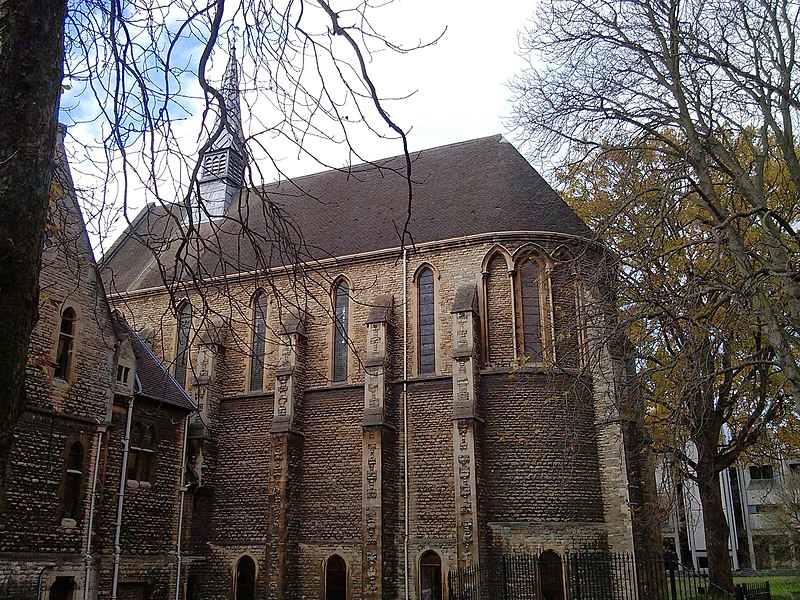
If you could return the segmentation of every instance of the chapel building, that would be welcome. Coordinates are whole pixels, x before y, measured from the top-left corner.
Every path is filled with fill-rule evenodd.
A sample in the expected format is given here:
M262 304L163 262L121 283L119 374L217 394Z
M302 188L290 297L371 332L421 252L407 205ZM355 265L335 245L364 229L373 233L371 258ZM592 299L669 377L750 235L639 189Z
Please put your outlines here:
M408 190L403 156L243 190L247 160L239 113L237 63L232 59L225 74L226 126L220 126L201 160L200 178L191 204L148 205L104 258L102 272L110 301L198 406L188 429L184 514L177 578L185 598L379 599L447 597L447 573L515 553L564 555L583 551L641 553L654 551L652 475L640 435L638 401L631 380L630 350L616 328L613 306L614 261L587 227L508 141L498 135L412 153L413 200L406 227ZM404 227L414 241L401 248Z

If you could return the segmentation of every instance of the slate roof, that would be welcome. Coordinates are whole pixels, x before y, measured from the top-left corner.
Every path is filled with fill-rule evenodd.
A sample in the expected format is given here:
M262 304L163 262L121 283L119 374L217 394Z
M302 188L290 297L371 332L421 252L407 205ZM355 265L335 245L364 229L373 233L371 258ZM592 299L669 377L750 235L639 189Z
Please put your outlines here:
M398 156L352 167L346 170L333 170L270 184L247 193L240 204L230 206L224 219L200 225L198 238L190 245L188 266L204 277L231 274L304 261L344 256L400 247L399 233L406 217L407 189L404 177L404 157ZM591 238L591 231L514 147L501 136L496 135L412 153L413 205L409 230L415 244L485 233L512 231L551 232ZM167 267L167 281L186 277L186 273L172 270L176 254L185 252L176 233L183 219L183 209L175 205L168 207L153 204L147 206L104 258L104 277L113 293L164 285L157 264ZM285 214L290 225L286 230L276 231L275 213ZM299 254L282 241L286 239L305 242Z
M181 385L176 381L165 367L152 352L147 344L130 326L121 314L117 311L112 311L112 320L117 335L130 341L136 360L136 375L142 388L136 392L149 398L192 411L197 409L197 406Z

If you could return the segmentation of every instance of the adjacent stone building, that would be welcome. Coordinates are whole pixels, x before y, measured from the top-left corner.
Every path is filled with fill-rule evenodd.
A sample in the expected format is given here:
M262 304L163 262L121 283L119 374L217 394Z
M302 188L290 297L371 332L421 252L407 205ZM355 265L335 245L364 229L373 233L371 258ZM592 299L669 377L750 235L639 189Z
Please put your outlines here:
M200 406L189 430L186 518L181 548L182 590L187 598L350 598L444 598L448 572L514 552L645 551L661 544L646 518L654 493L646 457L639 452L636 399L627 385L629 366L625 344L614 331L612 264L585 225L507 140L498 135L412 154L413 201L406 225L408 194L404 156L281 182L242 192L246 162L236 92L236 64L232 60L226 73L227 126L221 127L202 160L198 194L191 206L147 206L104 259L103 274L111 300ZM404 227L414 242L400 247Z
M58 146L56 176L51 191L51 214L47 229L40 282L41 300L39 319L32 336L27 382L27 405L14 431L13 446L5 472L8 488L0 518L0 597L16 600L64 600L147 597L137 591L146 589L162 599L173 593L177 580L176 556L180 518L183 439L195 404L121 317L109 308L77 203L64 152L62 127Z

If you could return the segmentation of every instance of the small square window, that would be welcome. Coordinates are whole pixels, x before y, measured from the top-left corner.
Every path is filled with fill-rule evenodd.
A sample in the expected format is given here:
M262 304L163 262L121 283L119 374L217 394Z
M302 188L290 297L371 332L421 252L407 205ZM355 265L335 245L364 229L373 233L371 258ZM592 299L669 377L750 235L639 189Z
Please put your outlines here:
M772 465L754 465L749 467L750 479L753 480L769 480L773 479L773 469Z

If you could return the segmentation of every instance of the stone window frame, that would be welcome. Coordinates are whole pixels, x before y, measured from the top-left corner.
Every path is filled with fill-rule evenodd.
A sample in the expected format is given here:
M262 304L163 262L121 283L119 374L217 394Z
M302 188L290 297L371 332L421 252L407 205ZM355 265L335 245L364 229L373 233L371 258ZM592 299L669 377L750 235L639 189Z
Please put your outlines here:
M173 342L173 356L171 372L174 378L178 384L186 388L189 382L189 374L191 371L191 333L193 324L194 312L192 304L188 298L182 300L177 304L176 311L176 319L175 334ZM184 315L184 310L189 307L188 320L188 326L186 332L186 346L182 351L181 346L181 334ZM180 353L184 354L182 361L184 364L179 367ZM181 370L184 370L181 377Z
M65 303L59 312L57 324L55 332L51 358L53 366L52 373L52 381L56 386L65 387L69 387L75 382L76 376L76 360L80 346L81 334L82 312L78 306ZM75 317L72 320L72 331L69 338L70 342L70 347L68 351L68 358L64 376L57 375L59 355L63 333L62 328L64 320L64 315L67 311L71 311Z
M515 362L525 367L542 367L556 362L551 273L553 266L553 260L543 247L531 242L527 242L521 245L512 253L500 244L493 245L485 254L481 264L482 276L481 292L479 299L481 314L481 364L488 367L490 345L489 316L492 308L489 304L489 264L498 256L505 262L508 269L508 281L511 303L511 318L513 357ZM541 361L522 361L523 353L522 311L521 293L518 270L520 263L532 255L536 256L540 267L539 274L539 303L543 353Z
M329 382L334 385L341 385L350 383L353 375L353 354L351 350L353 335L353 288L350 280L345 274L339 274L334 279L330 291L330 315L329 338L328 366ZM342 283L346 284L348 290L347 297L347 322L343 347L346 354L345 359L345 377L337 380L335 376L337 319L336 310L336 298L339 287Z
M512 255L514 269L510 273L512 284L512 298L514 314L515 352L517 362L526 366L539 367L556 363L552 287L551 274L553 267L553 261L546 251L539 245L531 243L527 243L520 246ZM540 360L522 360L524 356L524 341L522 288L519 273L522 262L534 257L538 267L538 278L539 321L541 332L542 355Z
M418 596L422 598L422 573L423 567L422 563L423 559L426 555L433 554L439 559L441 594L442 600L448 598L447 578L446 574L450 568L447 562L445 553L441 550L433 547L424 547L418 553L415 560L416 571L415 574L415 585L418 592Z
M351 564L347 557L342 553L334 551L327 555L323 560L321 566L320 589L320 597L324 600L329 600L327 593L327 586L328 568L329 562L332 558L337 557L344 563L345 569L345 598L349 599L351 595L349 576L351 572Z
M255 555L249 552L243 552L235 557L231 565L232 593L233 600L240 600L238 597L238 588L239 566L242 560L246 558L250 559L254 565L253 590L253 598L258 598L258 592L259 562Z
M575 326L577 338L578 350L578 363L581 368L585 368L589 366L589 347L588 326L587 303L587 294L585 284L579 273L576 272L574 282L575 312Z
M88 468L88 446L86 436L76 432L72 432L66 436L62 458L62 471L61 484L59 488L59 498L60 502L59 513L61 525L67 528L72 528L81 523L83 516L83 505L86 489L86 479ZM75 507L72 514L67 514L67 497L70 489L71 475L78 475L71 480L78 485L75 490ZM80 464L78 469L71 468L70 461L71 451L77 443L81 446Z
M126 476L126 484L131 487L149 488L155 485L158 462L158 450L159 440L158 429L153 422L140 419L135 419L131 427L131 437L129 441L129 452ZM134 445L134 432L140 429L150 431L150 441L148 445ZM130 461L135 457L136 462L133 466ZM129 476L134 468L133 477Z
M410 299L412 304L410 330L412 341L411 353L412 357L412 367L411 372L413 376L433 376L442 372L443 368L442 355L440 348L442 337L440 311L441 306L440 297L440 273L434 265L427 261L419 264L415 270L412 279L413 293ZM420 335L419 312L419 277L426 269L431 271L433 276L434 340L434 371L422 373L420 369Z
M481 292L479 296L479 305L481 325L480 330L480 341L481 363L484 367L489 366L490 350L490 334L489 319L491 308L489 304L489 265L497 255L505 262L508 275L508 290L512 297L514 293L512 275L513 269L513 261L511 253L501 245L495 244L485 253L481 265ZM511 343L516 346L516 336L512 337ZM509 317L514 318L513 314Z
M271 297L264 288L258 287L251 297L249 305L249 313L251 318L248 324L247 343L247 363L245 371L245 391L254 393L263 392L269 390L267 374L267 358L270 348L269 329L269 320L273 310L272 301ZM264 344L262 358L262 384L260 388L253 388L252 381L253 369L256 357L254 353L255 349L256 335L256 320L257 302L261 296L265 301L264 324Z

